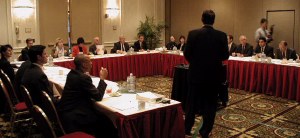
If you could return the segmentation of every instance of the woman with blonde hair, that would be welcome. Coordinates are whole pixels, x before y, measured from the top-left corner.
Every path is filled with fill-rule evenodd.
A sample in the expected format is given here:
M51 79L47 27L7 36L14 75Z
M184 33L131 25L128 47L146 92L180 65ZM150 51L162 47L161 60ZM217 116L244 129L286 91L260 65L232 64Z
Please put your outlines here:
M63 56L68 56L68 50L64 48L63 41L63 39L59 38L57 38L56 41L54 48L53 47L52 52L51 54L53 58L57 58Z

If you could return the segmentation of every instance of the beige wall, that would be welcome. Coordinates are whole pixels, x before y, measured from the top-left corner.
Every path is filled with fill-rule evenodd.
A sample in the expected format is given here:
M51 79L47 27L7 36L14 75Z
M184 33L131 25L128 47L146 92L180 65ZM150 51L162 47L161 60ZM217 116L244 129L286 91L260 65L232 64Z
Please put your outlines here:
M160 0L91 0L87 0L83 1L77 0L73 0L71 4L71 16L72 38L72 42L76 43L77 38L81 36L84 37L86 42L92 42L93 37L98 36L100 37L102 43L110 49L114 42L118 41L118 37L123 34L126 38L126 41L128 41L132 44L137 38L137 28L140 21L145 19L145 16L153 16L158 21L164 21L165 16L164 11L164 1ZM40 10L40 22L41 44L47 45L54 44L56 38L61 36L67 43L67 2L65 1L61 2L61 0L44 0L39 2ZM115 1L119 10L119 15L114 18L105 18L106 8L108 8L108 1Z
M8 34L8 20L4 20L7 18L7 1L5 0L0 0L0 18L1 16L0 25L0 46L1 44L5 44L9 43Z
M300 0L196 0L184 0L186 1L178 0L168 0L171 4L170 5L170 21L171 27L169 28L170 34L175 36L177 38L182 34L187 36L188 31L192 29L199 28L202 26L201 17L202 11L206 9L212 9L216 12L216 17L215 28L223 31L234 36L235 39L234 42L238 43L238 37L242 34L246 35L250 44L255 44L254 38L254 34L256 30L259 26L260 19L266 16L266 12L269 10L295 10L295 27L294 38L295 44L294 46L298 53L300 52L299 42L300 44L299 25L300 17L299 13L300 9ZM271 44L276 47L277 47L277 44ZM275 30L276 32L276 25Z
M110 0L104 0L103 3L103 8L102 13L103 11L102 20L102 30L103 34L102 37L104 45L110 49L113 45L113 43L118 41L118 37L121 35L125 35L126 41L130 43L130 45L133 45L133 42L137 40L137 33L138 33L137 29L140 23L140 21L144 21L146 16L152 17L153 16L157 22L161 22L165 20L165 1L163 0L120 0L116 2L119 7L120 11L119 16L118 16L114 18L104 18L104 14L106 13L107 3L107 1L112 1ZM162 41L164 41L164 37L162 37Z

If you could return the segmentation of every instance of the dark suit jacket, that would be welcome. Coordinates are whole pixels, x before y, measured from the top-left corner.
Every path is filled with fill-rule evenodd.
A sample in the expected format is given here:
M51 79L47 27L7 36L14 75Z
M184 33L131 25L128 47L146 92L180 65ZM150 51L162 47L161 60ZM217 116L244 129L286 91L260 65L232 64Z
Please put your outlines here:
M58 109L62 116L63 121L64 119L66 129L69 129L73 127L72 124L90 124L94 122L98 117L95 110L94 105L94 101L101 101L102 99L107 85L106 84L103 80L100 80L100 81L97 88L93 85L91 77L85 74L80 71L74 70L72 70L68 73L66 83L63 91L61 99L58 105Z
M266 45L264 51L264 52L268 58L269 57L274 58L274 52L273 47ZM261 51L261 47L259 46L257 46L255 50L255 53L263 53Z
M229 50L229 55L233 55L231 54L237 51L236 50L238 46L234 43L233 42Z
M221 84L223 75L222 72L222 61L223 61L229 58L228 45L227 41L227 37L225 33L217 30L210 26L205 26L200 29L190 31L188 36L187 43L184 53L186 60L190 63L188 77L191 83L201 83L205 82L215 84Z
M50 96L54 103L58 102L57 101L54 97L52 87L46 75L40 67L34 64L31 64L29 68L25 71L22 79L22 83L28 90L32 98L34 104L39 106L42 107L43 107L42 103L44 102L39 99L41 99L40 97L42 93L42 91L44 91Z
M235 52L238 53L242 54L246 57L254 55L253 54L253 46L252 46L248 43L246 43L244 51L242 51L242 44L238 45Z
M89 52L95 54L93 55L98 55L96 51L97 49L96 45L94 44L89 47ZM105 48L104 50L104 54L107 54L107 50Z
M177 46L176 42L169 42L166 46L167 50L173 50L173 47L176 46L177 48Z
M291 59L296 60L297 58L296 51L294 49L288 48L287 47L286 56L287 60ZM276 49L275 56L276 59L283 59L283 56L281 51L279 50L281 49Z
M186 46L186 43L184 43L182 47L181 51L185 51L184 50ZM177 49L180 50L181 45L180 42L177 46Z
M112 50L111 49L111 53L115 53L118 51L116 50L121 50L121 43L120 42L116 42L115 44L114 42L114 46ZM124 44L125 49L126 53L129 49L129 45L126 41Z
M12 84L14 85L15 79L15 75L14 70L10 63L7 59L3 57L3 58L0 59L0 70L1 68L6 75L7 73L7 75L9 78Z
M22 49L21 53L21 57L20 61L24 61L29 60L28 51L29 49L30 48L26 47Z
M22 83L22 79L25 71L31 66L31 62L32 61L28 60L24 62L23 62L19 68L18 69L15 76L15 90L19 100L22 101L24 101L23 97L20 91L20 87Z
M134 44L134 51L139 51L141 49L147 50L148 49L147 45L145 41L142 42L142 48L140 45L139 41L136 41Z

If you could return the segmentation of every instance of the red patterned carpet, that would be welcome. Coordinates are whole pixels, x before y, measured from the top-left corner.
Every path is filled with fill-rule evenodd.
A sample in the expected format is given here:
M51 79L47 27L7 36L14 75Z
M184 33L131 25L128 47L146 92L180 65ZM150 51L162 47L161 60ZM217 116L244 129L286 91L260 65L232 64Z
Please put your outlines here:
M217 113L215 124L212 134L212 138L278 138L300 138L300 104L297 102L256 93L251 93L243 91L238 91L233 89L229 89L230 93L229 92L230 97L229 104L226 108L220 109ZM157 93L166 95L166 97L170 97L172 86L172 78L160 76L155 76L153 77L149 77L137 78L137 83L136 85L138 90L147 91L152 91ZM21 125L15 129L14 137L28 137L27 125ZM6 122L0 117L0 137L7 137L10 135L7 130L9 123ZM38 132L37 128L33 128L30 137L41 137ZM197 117L193 130L198 126L201 120L201 117ZM124 81L118 83L121 85L125 85Z

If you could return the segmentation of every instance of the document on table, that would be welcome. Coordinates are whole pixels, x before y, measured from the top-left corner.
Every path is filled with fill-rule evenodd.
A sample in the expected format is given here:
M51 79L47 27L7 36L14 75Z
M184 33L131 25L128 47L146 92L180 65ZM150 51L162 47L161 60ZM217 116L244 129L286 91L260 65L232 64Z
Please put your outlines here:
M122 111L134 108L137 109L138 107L138 102L136 101L126 101L128 102L123 102L113 103L109 105L109 106L117 109Z

